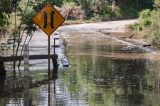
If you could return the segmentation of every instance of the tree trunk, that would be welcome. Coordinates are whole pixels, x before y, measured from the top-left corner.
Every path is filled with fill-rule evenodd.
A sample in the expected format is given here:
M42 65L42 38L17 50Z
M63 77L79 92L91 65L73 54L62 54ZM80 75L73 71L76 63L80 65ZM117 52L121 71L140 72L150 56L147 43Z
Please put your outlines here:
M116 6L116 2L117 1L113 0L112 5L112 10L114 13Z

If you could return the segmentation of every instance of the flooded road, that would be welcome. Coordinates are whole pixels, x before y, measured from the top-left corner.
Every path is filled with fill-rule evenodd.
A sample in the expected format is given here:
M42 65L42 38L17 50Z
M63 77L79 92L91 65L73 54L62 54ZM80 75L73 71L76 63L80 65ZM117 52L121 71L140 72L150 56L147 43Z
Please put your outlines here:
M15 77L9 76L4 80L1 80L0 92L0 106L39 106L49 106L49 102L51 106L160 106L160 66L160 62L157 55L156 55L151 52L146 51L145 48L140 48L136 46L122 41L116 40L106 35L102 34L95 30L88 30L90 29L82 30L76 30L77 27L70 29L70 30L64 27L59 30L61 37L65 40L67 57L71 66L67 68L59 67L57 75L52 78L50 82L50 89L48 89L47 72L47 60L42 62L37 60L36 66L31 62L34 72L31 67L30 76L26 79L20 75ZM35 53L38 49L38 53L47 53L46 47L42 47L42 50L37 48L36 44L34 49L30 52ZM26 90L22 89L25 81L29 84L30 88L24 87ZM50 98L48 95L48 90L50 90ZM43 68L37 68L38 66ZM48 40L46 38L45 42Z

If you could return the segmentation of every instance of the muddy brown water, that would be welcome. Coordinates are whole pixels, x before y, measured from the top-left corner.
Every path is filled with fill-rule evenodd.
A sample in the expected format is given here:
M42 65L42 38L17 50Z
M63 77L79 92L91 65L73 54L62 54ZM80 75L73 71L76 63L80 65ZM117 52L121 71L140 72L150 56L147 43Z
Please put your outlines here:
M55 83L52 77L50 84L50 89L48 89L47 73L47 69L35 71L30 73L30 77L27 79L30 84L31 89L22 89L24 85L24 78L21 76L11 77L13 76L8 77L0 82L0 106L48 106L50 101L50 106L160 106L160 63L157 55L155 55L137 47L130 45L108 38L103 35L99 34L99 37L95 37L93 33L89 38L85 32L81 32L79 35L75 36L68 34L65 38L67 45L68 58L70 63L70 68L62 68L58 70L58 74L55 78ZM50 90L50 97L48 97L48 90Z

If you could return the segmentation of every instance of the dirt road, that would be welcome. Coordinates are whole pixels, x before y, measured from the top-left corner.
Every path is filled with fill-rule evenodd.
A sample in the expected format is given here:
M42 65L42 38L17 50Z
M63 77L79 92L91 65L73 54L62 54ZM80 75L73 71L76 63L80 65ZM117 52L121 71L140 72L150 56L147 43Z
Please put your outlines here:
M131 20L127 20L113 21L102 22L94 23L79 24L73 25L64 26L58 29L63 30L69 30L67 31L74 30L103 30L103 29L115 32L115 31L118 32L124 32L125 30L125 26L131 24L135 23L136 21L137 23L137 19L133 19Z

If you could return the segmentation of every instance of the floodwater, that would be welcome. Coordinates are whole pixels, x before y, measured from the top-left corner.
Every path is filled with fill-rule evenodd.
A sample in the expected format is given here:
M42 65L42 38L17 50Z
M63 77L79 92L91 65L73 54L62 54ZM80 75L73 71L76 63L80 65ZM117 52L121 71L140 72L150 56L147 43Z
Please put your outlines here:
M60 67L57 74L48 82L47 77L47 61L37 61L33 64L31 62L34 71L30 68L31 71L29 77L23 77L20 73L14 77L10 75L5 79L0 81L0 106L160 106L160 63L159 59L155 59L156 55L151 52L146 52L145 48L139 48L134 45L130 44L114 39L95 31L84 31L74 32L76 31L61 32L62 38L64 38L67 45L66 49L67 55L70 65L70 67L66 68ZM38 52L42 52L48 48L42 46L42 50L39 48ZM33 45L30 51L34 53L37 49L35 45L33 51ZM39 66L44 67L41 69L39 68L37 69L33 67L39 67ZM38 62L40 64L37 66Z

